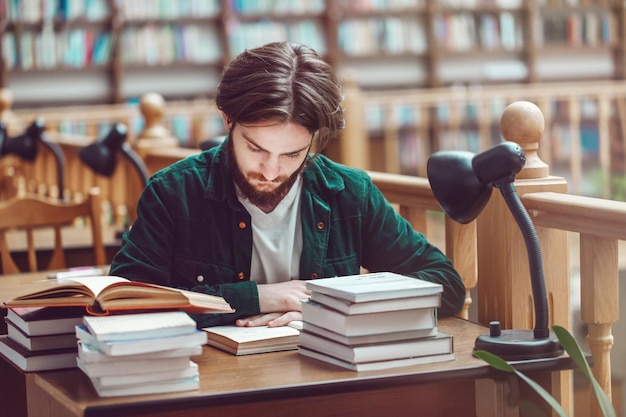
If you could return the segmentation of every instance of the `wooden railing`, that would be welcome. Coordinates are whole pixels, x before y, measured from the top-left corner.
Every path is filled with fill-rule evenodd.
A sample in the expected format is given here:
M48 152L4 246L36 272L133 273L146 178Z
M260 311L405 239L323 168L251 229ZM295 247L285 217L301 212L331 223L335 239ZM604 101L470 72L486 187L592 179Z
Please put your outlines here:
M345 84L349 135L344 135L334 151L335 158L361 168L387 172L421 176L426 176L426 161L432 152L442 149L464 149L476 152L488 148L501 140L499 121L501 113L508 104L523 100L535 103L541 110L546 123L540 151L542 158L551 168L567 178L571 192L577 194L595 192L586 187L585 167L591 165L597 169L597 197L612 198L610 177L617 172L623 176L626 154L626 84L618 81L604 81L580 83L555 83L407 90L383 92L361 92L352 79L346 78ZM360 150L364 148L370 150L364 156Z

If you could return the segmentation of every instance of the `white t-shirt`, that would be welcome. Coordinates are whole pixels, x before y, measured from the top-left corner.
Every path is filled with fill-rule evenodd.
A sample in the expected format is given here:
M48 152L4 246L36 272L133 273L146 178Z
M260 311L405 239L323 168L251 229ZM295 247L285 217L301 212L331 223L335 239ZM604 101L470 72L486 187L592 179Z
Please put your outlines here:
M285 197L271 213L265 213L238 193L239 200L251 216L253 243L251 265L251 280L261 284L277 283L299 278L299 268L302 249L302 234L300 218L302 180L300 176Z

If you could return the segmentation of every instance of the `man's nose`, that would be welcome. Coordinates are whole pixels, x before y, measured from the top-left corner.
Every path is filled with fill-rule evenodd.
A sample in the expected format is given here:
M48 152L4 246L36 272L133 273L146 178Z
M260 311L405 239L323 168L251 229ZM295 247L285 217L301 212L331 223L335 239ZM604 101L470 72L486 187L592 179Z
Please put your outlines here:
M280 172L278 158L269 156L262 162L261 172L267 181L272 181L278 177Z

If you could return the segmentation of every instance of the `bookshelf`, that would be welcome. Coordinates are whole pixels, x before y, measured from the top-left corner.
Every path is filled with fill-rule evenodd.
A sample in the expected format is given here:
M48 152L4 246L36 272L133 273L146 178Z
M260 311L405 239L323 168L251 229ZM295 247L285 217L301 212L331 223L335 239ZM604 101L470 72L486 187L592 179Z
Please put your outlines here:
M563 80L626 79L626 7L623 1L613 0L306 0L299 1L279 0L5 0L0 7L0 87L10 87L15 97L14 108L46 106L120 103L134 100L147 91L157 91L168 100L212 98L224 65L241 51L270 41L287 39L308 44L317 50L339 71L353 70L360 86L366 90L376 90L537 82Z

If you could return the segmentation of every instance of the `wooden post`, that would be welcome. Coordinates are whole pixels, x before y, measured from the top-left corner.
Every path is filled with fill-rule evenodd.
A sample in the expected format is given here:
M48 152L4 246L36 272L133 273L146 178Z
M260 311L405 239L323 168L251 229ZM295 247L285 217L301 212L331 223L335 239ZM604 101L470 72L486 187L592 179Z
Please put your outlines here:
M354 73L346 70L342 76L344 96L343 106L345 112L346 124L338 139L338 150L339 156L337 161L349 166L364 169L370 168L370 158L369 151L370 147L365 118L364 111L362 94Z
M478 319L483 323L498 319L504 329L532 329L534 325L534 311L528 253L521 231L498 189L494 189L489 202L477 220L478 262ZM516 177L515 185L518 195L533 192L567 192L567 184L564 178L549 175L549 167L539 157L537 150L545 125L543 115L537 106L530 102L520 101L511 104L504 111L501 118L501 133L505 140L519 143L526 155L526 165ZM537 226L537 233L541 244L549 312L549 325L558 324L570 329L569 286L569 256L567 232ZM571 374L563 372L560 378L553 380L552 392L561 394L560 400L564 407L571 407L570 388Z

